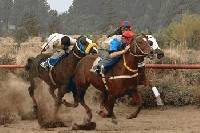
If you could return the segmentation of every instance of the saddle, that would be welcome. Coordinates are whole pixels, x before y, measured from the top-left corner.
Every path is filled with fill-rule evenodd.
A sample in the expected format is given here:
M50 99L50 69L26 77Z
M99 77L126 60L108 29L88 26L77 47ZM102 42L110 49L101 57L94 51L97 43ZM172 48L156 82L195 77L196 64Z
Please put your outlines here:
M48 72L49 70L49 68L53 68L54 67L64 58L68 56L68 52L67 54L64 50L60 49L58 50L57 50L55 54L49 58L48 58L43 62L39 65L41 66L47 70Z

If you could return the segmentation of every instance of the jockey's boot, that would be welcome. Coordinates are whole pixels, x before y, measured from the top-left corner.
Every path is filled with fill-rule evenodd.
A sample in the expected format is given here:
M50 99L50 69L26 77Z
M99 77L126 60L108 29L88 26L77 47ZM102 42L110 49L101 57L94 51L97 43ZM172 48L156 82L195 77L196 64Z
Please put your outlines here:
M101 75L101 67L99 66L97 66L96 70L96 74L99 75Z
M48 62L46 60L44 63L43 61L40 65L45 68L48 73L50 68Z
M97 75L101 75L101 68L98 64L97 66L94 66L93 69L90 69L90 72L92 72L96 74Z
M48 73L50 69L50 68L51 67L47 66L45 68Z

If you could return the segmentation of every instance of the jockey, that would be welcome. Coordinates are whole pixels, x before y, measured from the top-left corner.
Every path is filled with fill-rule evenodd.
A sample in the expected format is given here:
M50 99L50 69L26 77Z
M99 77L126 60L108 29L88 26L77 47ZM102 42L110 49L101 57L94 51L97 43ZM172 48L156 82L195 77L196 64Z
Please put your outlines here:
M70 45L74 43L75 42L76 44L76 39L71 38L68 36L60 36L58 37L62 37L61 38L57 40L57 44L55 43L56 41L55 41L51 44L56 44L56 46L53 46L53 51L55 51L54 54L45 61L41 63L41 67L42 66L48 70L46 71L48 71L50 67L54 67L58 62L59 61L64 57L68 56L68 55L71 50L70 48L69 50ZM49 43L45 43L42 47L41 53L42 52L43 52L50 47L48 44ZM60 42L61 45L58 44Z
M61 38L65 36L67 36L62 34L56 33L55 33L51 35L47 38L47 42L41 47L41 53L44 52L49 48L51 48L53 51L54 54L58 48L59 50L61 47L60 43L61 45ZM70 41L70 46L72 46L77 43L76 39L73 38L69 36L66 37L69 37ZM69 52L68 50L67 52Z
M93 72L97 74L98 75L100 75L103 70L106 72L111 67L119 60L121 56L120 55L124 54L130 47L130 45L129 45L133 40L135 36L135 34L131 31L125 31L121 37L122 38L114 38L110 41L109 46L109 50L99 50L99 55L101 58L101 59L96 66L93 67L93 69L91 69L91 72Z
M128 21L124 21L121 23L121 27L122 33L126 30L130 30L131 31L132 24Z
M72 38L72 37L66 35L55 33L51 35L50 35L47 40L48 40L41 48L41 53L46 51L47 49L51 47L51 50L52 48L54 54L45 61L41 63L41 66L47 69L47 72L51 66L52 69L63 57L69 56L68 55L71 50L72 50L73 46L77 43L77 39ZM88 38L84 39L81 39L80 43L85 44L86 40L89 43L93 43L91 42L93 41Z

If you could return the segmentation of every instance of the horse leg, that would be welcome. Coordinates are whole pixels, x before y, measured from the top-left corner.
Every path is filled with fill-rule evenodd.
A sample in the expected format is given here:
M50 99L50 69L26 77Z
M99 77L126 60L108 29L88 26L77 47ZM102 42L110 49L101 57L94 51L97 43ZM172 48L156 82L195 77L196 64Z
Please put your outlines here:
M34 92L35 88L34 79L32 78L30 78L30 84L31 84L29 88L28 87L29 94L32 99L33 103L33 107L34 111L33 109L33 114L37 119L38 107L36 100L34 96Z
M159 106L163 106L164 104L160 96L160 94L155 86L151 88L153 89L152 90L155 96L157 101L157 105Z
M68 87L66 88L68 91L68 92L72 91L73 96L74 100L74 104L68 103L64 100L63 101L65 105L65 106L70 107L76 108L78 105L77 89L76 86L75 82L73 81L73 77L71 77L69 83Z
M56 116L57 115L58 110L62 103L62 98L63 98L65 93L64 91L63 92L61 88L58 88L58 92L57 92L57 99L56 96L54 96L54 116ZM55 95L55 94L54 95Z
M78 105L78 99L77 95L76 88L75 88L71 86L70 85L70 89L69 87L64 89L62 88L60 92L62 92L58 95L60 95L63 106L64 105L67 107L71 107L76 108ZM68 102L64 99L62 99L65 93L69 93L72 89L73 99L74 97L74 103L73 104ZM71 90L66 90L69 89Z
M104 111L100 112L99 111L99 116L100 114L102 118L111 118L112 116L113 119L117 119L116 118L113 111L114 105L116 98L113 96L108 96L108 98L105 104L105 106L104 106L107 112L102 112Z
M101 111L100 110L99 115L103 118L112 118L112 123L116 125L118 124L118 122L115 115L113 111L115 100L116 102L116 97L114 96L108 96L108 98L105 104L106 105L102 104L105 108L107 112Z
M51 86L49 88L49 92L52 96L55 102L57 99L58 99L55 94L54 92L55 88Z
M89 123L91 121L92 117L92 110L88 107L90 106L86 105L84 98L86 91L81 91L77 93L79 94L78 95L80 99L79 100L81 101L79 101L81 105L85 108L87 116L87 119L85 116L84 120L84 123Z
M160 106L164 105L164 104L160 96L160 94L157 89L153 84L153 82L148 79L145 72L145 68L142 69L144 70L140 72L140 79L139 79L141 83L139 84L143 85L148 86L151 88L152 88L153 93L156 98L157 102L157 105Z
M144 104L144 103L140 95L139 93L138 95L138 91L135 87L135 90L134 90L130 93L133 101L136 101L134 102L138 103L138 107L136 111L128 116L127 115L127 119L129 119L136 118L139 113L141 110Z
M100 109L99 113L100 112L104 111L105 107L105 104L108 97L107 98L108 92L107 91L103 92L101 90L99 97L99 101Z
M148 80L147 79L145 84L144 82L145 85L150 87L152 89L153 93L156 98L157 104L159 106L163 106L164 104L160 96L160 94L157 89L153 84L152 81Z

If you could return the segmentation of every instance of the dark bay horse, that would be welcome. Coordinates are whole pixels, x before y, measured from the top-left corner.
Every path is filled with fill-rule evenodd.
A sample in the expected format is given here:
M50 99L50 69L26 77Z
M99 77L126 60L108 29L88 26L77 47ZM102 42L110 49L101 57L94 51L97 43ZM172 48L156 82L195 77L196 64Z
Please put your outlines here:
M63 58L52 70L51 73L51 77L48 71L44 68L39 65L53 54L40 54L35 57L36 58L32 57L28 58L26 66L26 70L28 71L29 77L30 87L28 88L29 94L33 101L34 112L33 112L36 117L37 117L37 110L38 104L37 106L36 100L34 96L34 92L36 88L35 84L34 79L38 77L38 78L42 79L45 83L49 85L49 91L52 96L54 100L54 107L55 105L54 115L56 115L59 108L62 102L65 106L74 107L76 107L78 104L76 99L74 99L74 100L74 104L67 103L66 101L62 99L65 93L68 93L72 91L73 95L74 98L75 98L76 93L74 83L70 81L75 69L77 64L81 59L82 57L86 56L87 51L89 53L96 53L94 47L95 47L95 43L91 43L89 44L86 40L85 43L80 44L80 38L81 37L77 38L77 42L69 54L68 57ZM85 51L81 51L80 45L85 46L86 50ZM58 88L57 97L53 92ZM90 48L88 51L88 46ZM87 38L83 38L81 39L85 39ZM87 49L86 53L85 52Z
M139 105L137 109L137 110L128 116L126 117L130 119L132 118L136 118L143 106L143 102L137 90L137 85L139 84L138 69L138 60L137 56L144 56L149 55L152 51L146 36L142 34L142 35L137 36L134 40L130 45L130 49L124 54L122 55L120 59L105 75L101 76L95 74L90 72L90 70L93 66L93 62L99 57L94 55L89 55L82 58L80 62L77 65L77 67L74 74L74 79L77 89L77 96L79 97L79 101L82 106L86 109L87 117L89 117L84 119L88 122L90 122L92 118L92 112L88 105L85 103L84 98L86 91L90 85L91 84L92 85L97 89L101 91L102 98L100 102L101 108L102 110L98 113L104 118L112 117L114 121L116 118L113 112L114 104L117 98L123 96L128 93L131 94L133 100L140 104ZM107 112L103 111L104 106L107 111Z
M164 105L159 93L153 82L151 82L146 74L145 67L144 57L139 57L138 69L139 77L139 85L143 85L148 86L151 88L152 88L152 90L155 96L157 101L157 105ZM164 57L164 53L160 48L158 44L156 39L150 34L148 35L147 35L149 42L150 40L150 45L154 51L154 52L157 56L158 60L159 59ZM121 27L118 27L115 31L107 36L110 37L114 35L122 35L122 31Z

